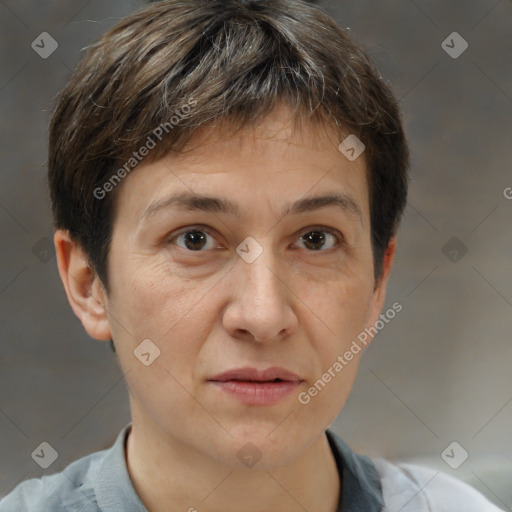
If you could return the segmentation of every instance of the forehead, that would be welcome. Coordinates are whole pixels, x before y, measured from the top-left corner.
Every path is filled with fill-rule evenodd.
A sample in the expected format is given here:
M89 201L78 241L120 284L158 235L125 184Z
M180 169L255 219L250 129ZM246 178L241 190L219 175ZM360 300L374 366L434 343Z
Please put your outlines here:
M184 201L176 201L176 196L212 196L230 198L222 207L241 218L245 212L256 209L257 203L265 202L273 212L282 212L291 204L309 196L330 195L355 212L364 220L368 206L367 170L364 154L351 163L340 151L339 146L343 136L351 134L347 129L344 134L330 126L314 122L302 122L298 125L293 125L289 109L277 108L259 124L234 132L228 122L220 121L199 129L190 139L182 152L168 155L150 164L141 163L123 183L119 195L119 209L125 210L127 206L141 218L166 203L184 206Z
M313 117L307 120L302 117L295 117L289 107L283 104L279 104L264 118L253 125L246 125L240 130L227 118L216 120L209 124L199 128L189 140L185 147L183 152L174 156L177 159L208 158L212 147L218 148L220 153L228 146L234 143L238 145L239 151L233 151L233 146L228 157L235 157L241 150L258 152L262 143L267 142L279 143L290 152L297 151L313 153L326 151L331 152L335 151L336 156L340 156L336 150L344 138L350 134L350 130L342 126L336 127Z

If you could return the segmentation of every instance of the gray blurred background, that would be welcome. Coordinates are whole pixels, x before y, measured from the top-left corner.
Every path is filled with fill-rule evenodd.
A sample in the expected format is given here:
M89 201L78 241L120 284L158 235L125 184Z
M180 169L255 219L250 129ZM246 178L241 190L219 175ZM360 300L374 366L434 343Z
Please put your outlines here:
M421 0L336 0L319 2L355 40L365 45L401 101L413 159L410 199L399 237L399 247L385 309L398 300L404 308L367 349L351 398L331 428L361 454L424 463L471 483L504 510L512 510L512 234L512 138L512 2L508 0L454 0L449 2ZM69 307L57 272L45 178L48 122L56 93L64 86L83 49L124 15L140 7L143 1L113 0L64 1L0 0L0 248L0 496L8 493L19 481L60 471L77 458L110 446L121 428L130 421L127 394L119 367L108 345L89 338ZM60 455L51 467L43 471L30 456L43 440L51 444ZM58 42L58 49L44 59L30 45L44 31ZM453 466L467 451L469 458L454 470L440 456L453 441L459 443L448 450Z

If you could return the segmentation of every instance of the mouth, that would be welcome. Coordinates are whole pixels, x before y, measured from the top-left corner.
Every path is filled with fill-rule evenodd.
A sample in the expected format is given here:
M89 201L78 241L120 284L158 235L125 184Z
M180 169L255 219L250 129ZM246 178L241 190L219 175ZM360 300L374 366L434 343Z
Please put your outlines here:
M280 379L280 378L264 380L254 379L240 379L236 378L238 379L213 379L210 381L215 382L241 382L262 383L260 384L267 383L288 382L296 382L296 380Z
M286 380L278 378L270 380L261 380L241 379L230 379L230 381L247 382L265 383L276 382L286 382Z
M243 367L226 371L213 377L209 380L220 382L234 381L253 382L298 382L303 380L300 376L290 371L280 367L273 367L263 370L259 370L253 367Z
M234 398L248 405L271 405L277 403L293 392L304 380L296 374L282 368L274 367L261 371L254 368L246 367L228 371L218 375L208 381L232 398Z

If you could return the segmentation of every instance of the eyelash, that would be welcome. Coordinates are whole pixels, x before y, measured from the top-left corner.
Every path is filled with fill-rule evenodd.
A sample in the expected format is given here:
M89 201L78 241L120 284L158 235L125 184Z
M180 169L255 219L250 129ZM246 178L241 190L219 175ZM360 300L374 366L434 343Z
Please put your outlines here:
M301 231L298 238L299 240L306 234L314 232L324 232L332 235L336 239L337 245L330 249L326 250L321 250L315 251L306 249L307 252L316 253L329 253L333 251L346 246L346 241L342 234L337 230L324 226L313 226ZM201 231L206 233L215 239L215 238L208 227L203 225L193 225L183 229L176 233L170 238L168 238L166 243L171 244L180 236L192 231ZM204 250L192 251L182 247L177 246L190 253L197 253L208 252Z

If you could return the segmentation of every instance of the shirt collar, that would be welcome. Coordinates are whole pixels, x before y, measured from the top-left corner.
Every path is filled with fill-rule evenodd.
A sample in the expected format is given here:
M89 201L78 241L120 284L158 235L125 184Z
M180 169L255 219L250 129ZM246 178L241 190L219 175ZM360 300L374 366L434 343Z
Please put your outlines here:
M341 490L338 506L338 512L381 512L383 505L382 490L379 475L371 460L367 457L354 453L350 448L337 434L327 428L326 433L339 473ZM89 487L95 490L95 500L100 510L105 511L130 510L134 512L148 512L135 491L128 472L125 455L126 440L131 428L131 422L122 429L112 447L106 453L93 475L94 482L87 482L83 489Z
M131 429L131 423L129 423L120 432L115 442L102 461L95 476L96 476L94 484L99 509L103 512L115 512L123 510L129 510L132 512L148 512L134 488L128 472L125 455L126 443L128 435Z
M383 497L379 474L371 460L365 456L354 453L346 443L334 432L327 429L326 434L337 465L340 478L341 488L338 512L381 512L383 508Z

